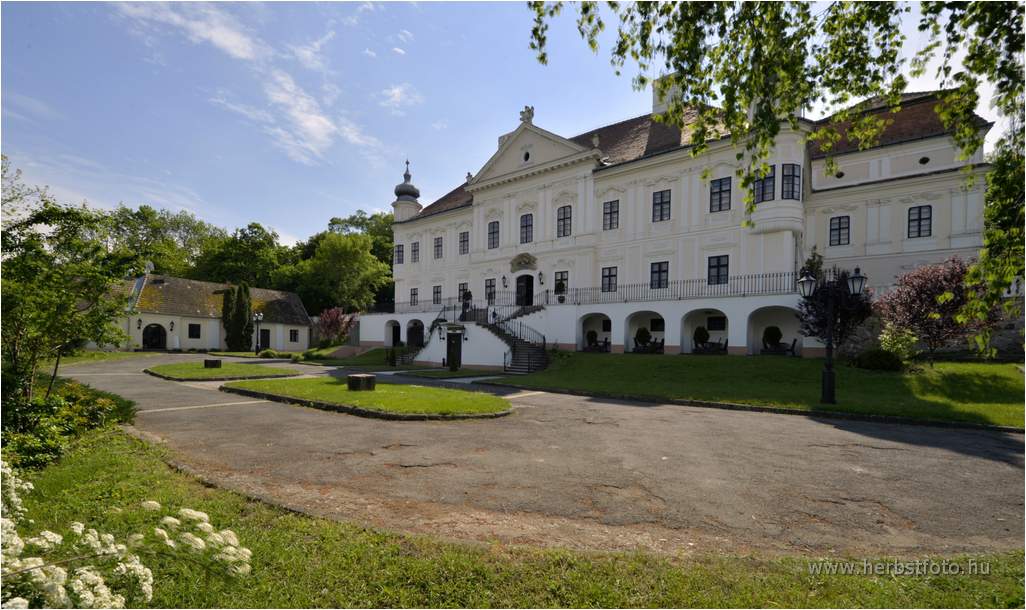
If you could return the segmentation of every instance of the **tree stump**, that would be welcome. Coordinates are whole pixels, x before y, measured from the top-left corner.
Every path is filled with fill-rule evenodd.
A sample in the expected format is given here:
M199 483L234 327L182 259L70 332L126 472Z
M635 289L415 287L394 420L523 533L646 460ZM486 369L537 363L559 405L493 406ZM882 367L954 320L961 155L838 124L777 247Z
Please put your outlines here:
M219 359L204 359L204 368L222 368L222 361Z
M372 374L351 374L347 376L348 389L351 391L371 391L375 389L376 376Z

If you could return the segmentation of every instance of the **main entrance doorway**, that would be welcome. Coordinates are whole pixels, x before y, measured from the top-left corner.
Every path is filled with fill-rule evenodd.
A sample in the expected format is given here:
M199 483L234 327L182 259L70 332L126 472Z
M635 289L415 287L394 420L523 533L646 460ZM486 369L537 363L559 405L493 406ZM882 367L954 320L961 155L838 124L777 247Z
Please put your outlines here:
M516 280L516 305L524 307L533 305L533 295L534 291L533 284L533 275L529 274L519 276Z
M153 323L146 326L143 330L142 341L142 345L144 349L166 349L167 345L167 338L165 329L162 325Z

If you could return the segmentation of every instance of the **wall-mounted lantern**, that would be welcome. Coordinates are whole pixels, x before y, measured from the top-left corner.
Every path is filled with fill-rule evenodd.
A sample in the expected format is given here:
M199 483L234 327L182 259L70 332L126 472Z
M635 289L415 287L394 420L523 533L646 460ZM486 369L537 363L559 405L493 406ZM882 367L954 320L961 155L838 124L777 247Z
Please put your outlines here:
M538 279L539 285L544 285L544 275L542 271L538 271Z
M172 320L169 324L169 328L172 332L174 331L174 327L175 325L173 321Z
M508 281L506 276L504 274L501 279L503 288L507 288L508 286Z
M143 322L141 318L140 317L137 321L137 330L142 328L142 323Z

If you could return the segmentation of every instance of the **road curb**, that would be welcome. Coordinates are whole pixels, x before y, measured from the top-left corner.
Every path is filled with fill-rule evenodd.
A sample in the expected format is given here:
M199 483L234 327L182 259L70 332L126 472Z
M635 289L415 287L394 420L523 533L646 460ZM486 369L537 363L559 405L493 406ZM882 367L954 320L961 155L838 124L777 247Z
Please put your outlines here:
M291 374L282 374L266 375L254 377L221 377L199 378L182 378L170 376L155 372L149 369L143 369L143 373L165 380L180 382L222 381L235 381L282 378L301 376L307 373L298 372Z
M456 415L405 413L395 413L366 409L349 405L309 400L222 385L220 391L289 404L294 404L322 410L338 412L362 417L398 421L446 421L484 419L492 419L506 416L512 413L512 408L494 413L466 414Z
M817 418L838 419L876 423L886 423L947 428L979 430L1024 433L1024 428L968 422L954 422L934 420L923 420L898 416L880 415L831 411L805 411L754 405L682 399L660 399L647 396L613 393L600 393L563 389L554 389L541 386L518 385L508 384L496 381L481 381L474 384L578 396L627 400L652 404L668 404L701 407L728 410L801 416L813 419Z

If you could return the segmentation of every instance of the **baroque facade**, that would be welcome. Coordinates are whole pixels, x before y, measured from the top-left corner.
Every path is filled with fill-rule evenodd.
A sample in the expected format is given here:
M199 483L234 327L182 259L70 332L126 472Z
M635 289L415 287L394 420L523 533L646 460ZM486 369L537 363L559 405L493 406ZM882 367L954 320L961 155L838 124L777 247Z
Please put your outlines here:
M935 93L907 94L897 114L882 106L868 109L890 121L877 146L863 151L843 137L831 151L838 168L828 176L826 155L806 139L819 123L803 120L796 129L783 125L768 162L772 172L753 186L756 209L745 227L745 194L737 177L736 151L726 136L710 144L706 152L692 158L687 132L653 120L665 107L653 94L653 112L567 138L534 125L534 108L526 107L515 130L499 137L496 153L464 183L428 206L422 206L407 166L404 182L395 188L394 265L396 304L391 311L365 313L360 320L362 345L425 344L416 359L439 363L448 356L446 334L462 332L464 365L508 368L517 347L542 342L547 348L637 351L639 330L644 328L658 352L673 354L712 349L734 354L757 354L764 350L763 331L775 325L798 354L819 355L822 346L798 335L796 278L803 261L815 247L829 267L860 268L874 291L886 290L896 277L914 267L956 256L973 259L982 242L983 154L964 160L935 113ZM710 336L703 342L694 339L699 326ZM985 132L991 125L979 118L978 128Z

